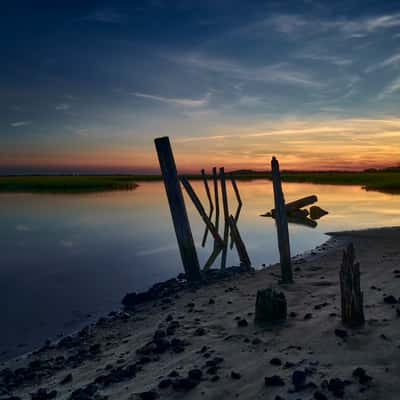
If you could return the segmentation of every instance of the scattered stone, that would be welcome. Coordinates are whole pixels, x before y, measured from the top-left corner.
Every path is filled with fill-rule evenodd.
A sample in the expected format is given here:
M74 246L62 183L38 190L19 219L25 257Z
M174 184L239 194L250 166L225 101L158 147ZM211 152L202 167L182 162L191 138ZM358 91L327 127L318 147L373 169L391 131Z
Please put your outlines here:
M199 369L193 369L188 372L188 377L191 379L197 380L201 380L202 376L202 371Z
M364 385L370 382L372 379L366 372L364 368L359 367L355 369L352 374L353 376L354 377L358 379L360 384Z
M241 378L241 374L235 371L232 371L231 374L231 378L235 380L239 380Z
M308 320L312 319L312 313L308 313L306 314L305 314L303 318L304 320Z
M61 385L63 385L71 382L73 378L72 374L70 373L66 375L60 382Z
M281 377L277 375L272 375L272 376L264 378L265 384L268 387L284 386L285 384Z
M279 366L283 364L282 363L281 359L274 357L276 358L272 358L270 361L270 364L275 366Z
M328 400L327 396L321 392L320 391L316 391L313 396L315 400Z
M344 339L348 337L348 332L345 330L344 329L336 328L334 332L336 336L342 339Z
M54 399L57 395L57 391L55 390L53 390L49 392L48 391L46 388L39 388L36 393L31 393L31 400L47 400Z
M240 327L244 327L248 326L248 323L246 319L242 318L243 319L238 320L237 324L239 328Z
M148 391L147 391L139 393L138 395L141 400L153 400L157 399L158 395L158 393L156 391L152 390Z
M161 380L158 385L158 388L161 389L165 389L171 386L172 384L172 380L167 378L162 380Z
M201 336L205 335L206 332L204 328L200 327L196 329L193 334L195 335L193 336Z
M306 373L303 371L297 370L293 372L292 377L292 382L295 387L295 390L298 391L303 389L305 385L306 381Z
M385 302L383 303L394 305L392 304L397 304L398 302L398 300L392 295L387 295L389 296L385 296L383 300Z

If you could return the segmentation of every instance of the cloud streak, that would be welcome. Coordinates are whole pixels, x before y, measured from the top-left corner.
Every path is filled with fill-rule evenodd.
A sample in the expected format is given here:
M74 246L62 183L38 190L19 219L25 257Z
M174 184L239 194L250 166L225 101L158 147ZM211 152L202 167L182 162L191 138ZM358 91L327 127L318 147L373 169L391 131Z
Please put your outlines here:
M206 106L208 103L210 94L208 94L204 97L199 99L183 98L166 97L162 96L148 94L144 93L136 92L132 94L135 95L134 96L148 100L179 106L193 108Z

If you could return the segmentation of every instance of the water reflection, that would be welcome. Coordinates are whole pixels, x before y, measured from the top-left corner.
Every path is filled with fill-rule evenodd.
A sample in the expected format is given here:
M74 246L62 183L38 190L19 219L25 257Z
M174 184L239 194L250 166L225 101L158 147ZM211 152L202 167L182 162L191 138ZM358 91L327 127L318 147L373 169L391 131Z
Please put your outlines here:
M172 277L182 271L178 251L162 182L142 183L137 190L130 192L113 192L82 195L56 195L0 194L0 306L3 311L0 335L0 353L8 349L10 355L21 352L51 336L77 328L88 320L88 315L94 316L105 313L118 306L121 298L128 291L145 289L154 282ZM292 255L313 248L327 239L323 232L400 224L400 197L376 192L367 192L358 187L326 186L307 184L284 183L285 199L289 201L314 193L318 195L319 203L330 212L312 230L300 225L289 225ZM239 228L254 266L278 261L274 220L258 217L267 209L274 208L271 182L258 180L247 182L237 181L243 203L239 224ZM201 264L205 262L212 249L211 241L202 249L201 244L205 226L189 200L185 197ZM199 181L192 185L205 205L207 200L203 182ZM238 265L235 249L228 254L228 265ZM229 195L233 200L236 196L229 185ZM19 343L29 346L16 348Z

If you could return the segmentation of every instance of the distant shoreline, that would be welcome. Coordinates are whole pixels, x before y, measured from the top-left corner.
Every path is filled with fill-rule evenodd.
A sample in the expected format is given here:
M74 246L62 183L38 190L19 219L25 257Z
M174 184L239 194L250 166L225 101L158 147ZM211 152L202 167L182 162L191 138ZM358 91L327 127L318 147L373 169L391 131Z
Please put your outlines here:
M73 193L96 192L118 190L131 190L137 188L137 182L162 181L161 175L117 175L10 175L0 176L0 192L29 193ZM400 170L394 169L376 170L359 172L331 171L282 171L281 176L283 181L288 182L340 185L358 185L367 190L396 194L400 194ZM230 172L236 179L241 180L271 179L271 173L247 170ZM187 177L192 180L199 180L203 178L200 174L188 174Z

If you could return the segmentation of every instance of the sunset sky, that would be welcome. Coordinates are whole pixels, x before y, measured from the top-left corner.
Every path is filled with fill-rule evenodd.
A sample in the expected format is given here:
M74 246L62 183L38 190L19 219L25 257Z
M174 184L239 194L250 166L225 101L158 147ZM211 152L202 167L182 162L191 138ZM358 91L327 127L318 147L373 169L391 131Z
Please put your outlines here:
M190 171L224 165L227 169L239 168L266 169L272 155L277 155L283 169L355 169L400 165L400 1L254 1L203 0L105 1L10 1L2 7L0 18L0 173L67 172L158 172L153 138L170 135L179 170Z

